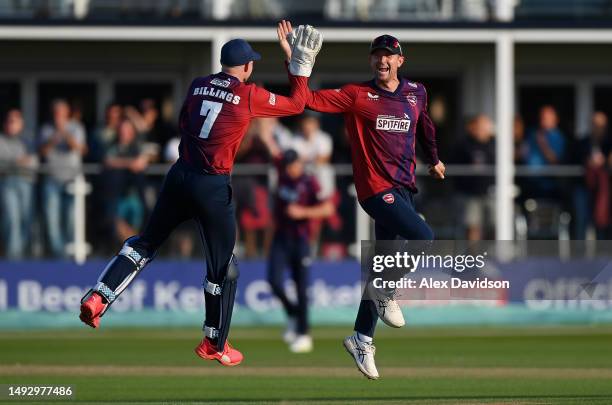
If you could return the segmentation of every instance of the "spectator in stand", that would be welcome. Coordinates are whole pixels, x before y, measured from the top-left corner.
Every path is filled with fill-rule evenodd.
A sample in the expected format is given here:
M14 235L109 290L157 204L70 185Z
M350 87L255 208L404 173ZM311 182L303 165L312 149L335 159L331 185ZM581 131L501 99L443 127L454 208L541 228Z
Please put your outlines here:
M107 205L109 210L108 214L114 225L115 235L120 242L137 233L144 220L144 196L145 178L144 173L149 163L149 158L145 151L142 143L139 139L134 126L130 120L123 120L118 127L117 140L116 144L110 147L105 158L106 171L104 176L106 195L108 199Z
M514 153L514 160L516 164L524 164L526 160L528 150L527 145L525 141L525 127L524 122L521 116L517 115L514 119L513 124Z
M244 241L244 256L250 258L258 256L258 240L262 241L262 249L266 254L272 239L271 214L269 203L269 195L267 174L262 176L246 175L233 177L233 186L234 196L240 229L239 235ZM270 157L274 152L267 147L276 130L281 127L277 118L256 118L251 121L251 125L241 144L236 157L236 162L243 164L267 164L271 161Z
M577 143L576 152L580 164L584 165L586 172L586 191L584 188L576 190L575 196L576 218L576 237L583 240L586 236L586 228L590 222L595 226L597 239L608 239L612 236L611 229L611 198L610 171L612 167L612 139L609 132L608 118L604 112L595 112L592 117L592 124L590 132ZM581 195L586 198L580 199Z
M74 228L74 195L68 192L69 186L82 171L82 158L87 153L86 136L82 125L70 119L70 106L64 99L58 99L52 102L52 121L43 125L40 134L40 153L47 165L48 170L43 185L43 205L46 222L46 230L47 238L52 255L56 257L66 257L65 245L72 240Z
M123 114L123 110L122 106L116 103L111 103L106 107L105 116L105 123L95 131L94 135L90 140L90 160L96 162L102 162L108 150L116 141L118 128L122 120Z
M528 166L535 167L547 166L560 164L564 162L566 150L566 140L564 135L558 128L559 120L556 110L551 105L545 105L540 109L539 118L539 126L529 132L526 141L527 152L526 153L525 162ZM559 189L555 179L543 177L531 178L526 182L527 191L525 190L525 197L556 199L559 195Z
M139 110L131 106L127 106L124 111L126 116L133 124L147 152L155 161L159 160L160 154L164 149L166 143L173 135L165 130L160 118L160 112L153 99L147 98L141 101Z
M3 131L0 136L0 217L4 242L4 253L8 259L22 259L26 251L30 235L30 231L33 218L32 201L32 192L38 163L38 159L32 148L32 138L24 134L24 121L20 110L12 109L6 115L3 125Z
M310 112L306 112L301 116L297 133L288 140L281 140L279 145L282 150L294 149L299 155L306 165L306 171L311 174L315 175L321 187L320 198L329 198L334 191L335 187L335 182L334 173L330 163L333 150L332 136L320 129L320 121L318 113Z
M466 236L468 240L482 240L486 226L492 224L493 212L494 205L491 196L495 179L492 172L491 175L481 176L460 176L455 179L455 186L461 197L463 215L463 222L466 229ZM466 136L455 145L453 163L471 166L475 168L495 164L495 145L492 122L488 116L481 114L469 120L466 126Z
M259 131L259 138L265 146L269 154L272 159L281 159L284 150L291 148L292 133L284 126L280 123L279 119L275 117L267 118L258 119Z
M556 110L551 105L546 105L540 108L539 121L539 127L531 131L527 139L529 149L526 157L528 165L537 166L558 164L562 162L564 157L566 141L564 136L558 128L559 121Z
M171 247L170 252L177 252L176 256L180 259L187 259L193 256L194 248L194 240L200 235L194 235L192 221L189 221L178 226L178 227L170 236L170 241ZM179 158L179 151L180 137L177 136L170 139L166 144L163 155L166 163L174 164Z

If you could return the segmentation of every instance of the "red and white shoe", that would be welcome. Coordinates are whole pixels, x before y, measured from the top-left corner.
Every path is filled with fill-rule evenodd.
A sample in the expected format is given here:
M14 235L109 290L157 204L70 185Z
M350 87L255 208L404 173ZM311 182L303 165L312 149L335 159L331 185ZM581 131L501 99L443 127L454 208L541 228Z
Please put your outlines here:
M215 345L210 342L208 338L204 338L200 344L195 349L195 353L200 357L207 360L215 360L225 366L235 366L241 363L243 359L242 353L235 349L226 341L223 352L218 351Z
M104 311L108 304L104 302L103 298L100 294L96 292L92 292L90 296L81 304L80 311L80 320L93 328L98 328L100 323L100 316Z

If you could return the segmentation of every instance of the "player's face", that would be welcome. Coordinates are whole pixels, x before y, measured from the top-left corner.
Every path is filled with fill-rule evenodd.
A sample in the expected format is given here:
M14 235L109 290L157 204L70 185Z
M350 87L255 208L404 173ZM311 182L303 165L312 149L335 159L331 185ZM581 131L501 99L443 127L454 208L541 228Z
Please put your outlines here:
M393 54L385 49L378 49L370 54L369 58L370 66L377 80L383 82L397 79L398 75L397 73L404 61L404 57L399 55Z
M302 175L304 170L303 163L299 159L294 162L286 166L286 171L289 176L289 177L294 179L298 178Z

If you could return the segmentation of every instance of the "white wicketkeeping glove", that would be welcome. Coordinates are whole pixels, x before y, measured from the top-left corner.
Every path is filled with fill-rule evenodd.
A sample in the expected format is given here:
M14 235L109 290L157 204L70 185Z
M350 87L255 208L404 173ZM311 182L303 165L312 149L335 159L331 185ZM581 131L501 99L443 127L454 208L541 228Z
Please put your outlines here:
M300 25L296 30L289 34L288 40L292 48L292 53L291 60L289 64L289 70L292 75L310 77L315 61L316 57L322 46L323 38L320 32L313 27L308 25L304 26Z

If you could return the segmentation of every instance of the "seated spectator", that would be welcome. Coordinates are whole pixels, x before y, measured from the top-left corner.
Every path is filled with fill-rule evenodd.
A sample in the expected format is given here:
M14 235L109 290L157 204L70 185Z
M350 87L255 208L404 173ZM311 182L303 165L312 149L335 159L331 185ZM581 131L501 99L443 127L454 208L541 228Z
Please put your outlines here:
M576 151L579 161L585 168L587 196L582 207L578 204L576 215L577 228L577 238L585 239L587 222L595 226L598 239L609 239L612 235L610 231L611 220L610 173L612 166L612 139L609 133L608 118L604 112L594 112L592 119L592 124L590 133L577 143Z
M534 168L559 164L563 163L565 157L566 147L566 140L564 134L559 130L558 125L559 122L556 110L551 105L546 105L540 108L539 119L539 127L529 131L526 140L526 148L525 163L529 166ZM559 195L559 188L555 179L548 177L531 177L525 183L524 197L556 199Z
M116 235L120 240L124 240L126 234L132 235L137 233L144 216L144 190L146 183L144 172L149 164L149 158L145 152L142 144L139 140L134 126L130 120L123 120L118 128L116 144L110 147L105 159L106 170L104 176L106 194L108 201L108 210L107 214L114 226ZM120 215L128 211L130 215ZM138 204L140 208L133 208Z
M468 240L483 240L485 226L492 223L493 213L493 202L491 198L491 189L495 182L494 173L489 176L460 176L455 179L455 186L461 197L463 214L463 222L466 229L466 236ZM453 163L477 167L483 165L495 165L495 143L493 135L493 124L487 115L481 114L469 120L466 129L467 135L457 143L454 149Z
M0 214L4 244L4 253L8 259L22 259L26 252L28 243L30 239L30 231L33 218L32 201L33 183L35 179L35 171L38 165L38 159L32 150L32 139L24 134L24 123L21 111L12 108L6 115L3 126L3 131L0 135Z
M82 158L87 153L86 136L82 125L70 119L70 106L65 100L59 99L52 102L52 122L43 125L40 134L40 153L47 164L48 171L43 184L43 206L45 214L47 239L52 254L56 257L66 257L65 245L73 240L74 224L74 195L68 192L68 187L82 171Z

